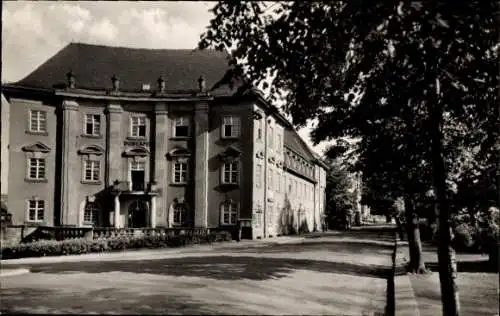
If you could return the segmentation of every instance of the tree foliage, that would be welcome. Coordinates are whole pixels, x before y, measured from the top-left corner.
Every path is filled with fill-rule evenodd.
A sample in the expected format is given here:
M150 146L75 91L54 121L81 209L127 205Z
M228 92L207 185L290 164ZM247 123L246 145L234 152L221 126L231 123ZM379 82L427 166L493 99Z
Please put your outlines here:
M332 221L343 216L345 211L354 209L355 196L352 190L353 184L350 178L349 171L337 161L332 160L329 164L330 169L327 174L325 191L326 197L326 207L325 211L330 221Z
M296 126L303 126L309 119L316 118L318 122L311 135L315 143L340 137L360 137L361 165L372 175L381 176L394 188L403 189L405 205L411 207L413 201L409 197L424 191L418 184L426 184L429 169L439 206L441 231L439 258L443 305L445 314L458 314L450 271L451 260L448 253L450 235L447 230L450 199L448 194L466 174L481 174L490 180L498 168L499 109L498 104L498 3L491 1L428 2L408 1L380 1L364 2L352 0L335 2L279 2L269 6L262 2L218 2L213 9L215 16L200 41L199 48L214 47L220 49L232 47L233 62L249 81L266 89L270 77L270 99L285 98L285 110L291 115ZM471 157L462 160L467 152Z

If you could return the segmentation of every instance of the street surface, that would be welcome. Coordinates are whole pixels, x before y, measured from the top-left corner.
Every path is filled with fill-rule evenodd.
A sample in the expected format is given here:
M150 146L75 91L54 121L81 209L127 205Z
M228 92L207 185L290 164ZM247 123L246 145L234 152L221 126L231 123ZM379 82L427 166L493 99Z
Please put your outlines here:
M273 240L253 241L171 250L162 250L115 254L80 256L83 261L69 260L63 263L64 258L49 258L20 260L8 263L3 267L29 267L31 273L21 275L1 277L1 313L11 313L164 314L302 314L383 315L386 307L387 278L392 264L393 240L392 226L366 227L346 233L331 232L306 238L290 237L278 237Z

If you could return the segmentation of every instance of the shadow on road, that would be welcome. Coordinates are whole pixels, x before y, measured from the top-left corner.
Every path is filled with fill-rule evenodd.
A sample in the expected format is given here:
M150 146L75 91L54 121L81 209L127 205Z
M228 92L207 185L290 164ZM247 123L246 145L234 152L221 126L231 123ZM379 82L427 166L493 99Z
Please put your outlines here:
M457 272L476 273L498 273L498 268L488 262L488 258L483 260L469 261L457 261ZM426 262L426 267L434 272L438 272L439 270L438 262Z
M326 239L326 238L316 242L316 239L310 239L300 243L278 244L270 244L264 247L260 245L256 246L251 246L239 249L228 247L222 247L217 249L221 251L228 250L235 253L287 253L308 252L327 251L335 253L357 253L355 254L363 253L371 255L376 255L387 256L391 254L394 246L389 244L385 245L372 240L359 240L355 241L339 239Z
M1 314L59 314L63 313L74 314L100 314L112 312L114 314L128 314L132 312L136 314L182 314L190 315L211 314L215 312L214 307L210 308L207 304L201 303L186 295L160 294L149 294L133 293L114 288L108 288L85 292L79 294L62 289L15 288L15 289L2 289L2 305L0 309Z
M237 280L241 279L260 280L284 277L295 270L307 270L328 273L336 273L379 278L387 278L390 273L390 268L385 266L367 265L304 259L276 258L262 258L247 256L238 257L228 256L202 256L182 258L141 261L87 262L82 262L42 265L31 268L32 273L69 273L74 272L95 273L112 272L116 271L134 273L144 273L177 276L184 276L201 277L222 280Z

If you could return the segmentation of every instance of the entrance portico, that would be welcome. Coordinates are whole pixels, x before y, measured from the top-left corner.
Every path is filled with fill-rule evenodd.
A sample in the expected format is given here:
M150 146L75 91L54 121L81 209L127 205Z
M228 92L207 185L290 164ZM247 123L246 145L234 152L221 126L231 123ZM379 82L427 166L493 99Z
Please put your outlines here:
M130 187L128 183L124 182L116 182L113 187L112 194L114 197L114 208L112 216L110 216L110 223L116 228L141 228L145 227L156 228L156 199L158 194L154 184L150 184L146 191L135 191L129 190Z

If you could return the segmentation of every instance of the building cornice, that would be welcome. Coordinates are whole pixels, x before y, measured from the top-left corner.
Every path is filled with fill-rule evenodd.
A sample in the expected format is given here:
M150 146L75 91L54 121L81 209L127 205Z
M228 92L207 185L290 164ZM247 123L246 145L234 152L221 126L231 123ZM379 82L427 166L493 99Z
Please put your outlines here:
M201 95L190 96L181 94L177 95L148 96L133 94L127 94L125 93L105 95L106 94L90 94L78 92L62 91L57 90L53 92L57 96L76 98L90 99L99 100L118 101L153 102L186 102L211 101L215 98L213 96Z

